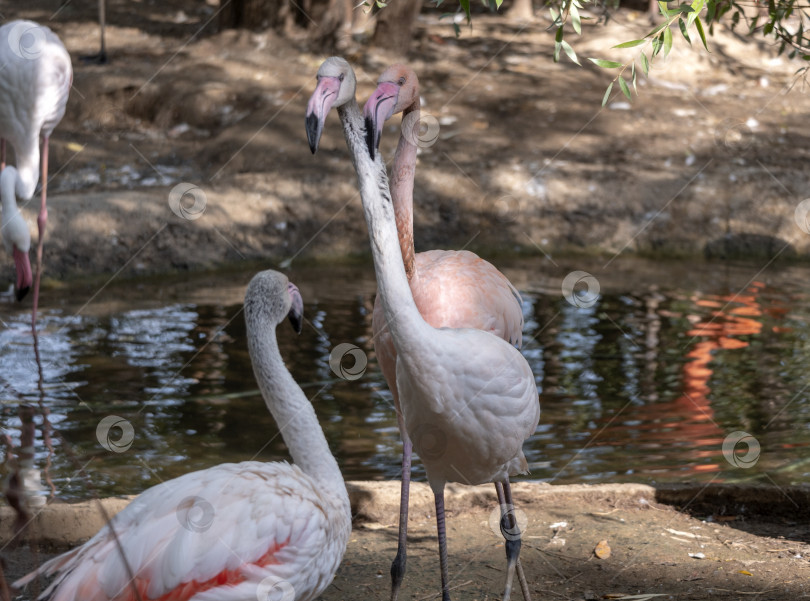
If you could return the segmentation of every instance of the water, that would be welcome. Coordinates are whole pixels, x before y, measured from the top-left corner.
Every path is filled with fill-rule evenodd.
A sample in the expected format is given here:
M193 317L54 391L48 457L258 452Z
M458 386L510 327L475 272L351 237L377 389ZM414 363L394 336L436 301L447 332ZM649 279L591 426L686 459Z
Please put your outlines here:
M532 470L527 479L559 483L632 482L650 483L747 481L779 485L805 482L810 471L810 407L806 401L810 390L810 268L799 266L762 269L760 264L674 263L621 258L609 263L588 258L549 259L495 260L524 296L524 353L536 375L542 408L541 425L524 446ZM241 305L245 286L258 267L241 271L111 283L79 284L44 291L40 319L43 380L40 388L29 328L29 310L4 297L0 304L0 402L2 433L19 447L21 432L20 407L25 403L48 409L48 420L35 416L33 463L39 469L44 491L69 499L112 494L134 494L171 477L226 461L286 459L285 446L257 390L247 350ZM371 265L339 265L293 267L289 275L302 291L308 323L298 338L285 323L278 329L279 344L291 370L313 403L346 479L397 479L400 447L394 412L370 344L371 310L375 285ZM368 365L357 380L338 377L330 365L330 353L343 342L359 346ZM572 305L561 294L561 281L574 269L594 275L574 288ZM587 282L598 281L600 296L588 297ZM751 435L734 446L733 432ZM415 462L415 479L425 478L419 461ZM342 368L351 371L354 359L344 358Z

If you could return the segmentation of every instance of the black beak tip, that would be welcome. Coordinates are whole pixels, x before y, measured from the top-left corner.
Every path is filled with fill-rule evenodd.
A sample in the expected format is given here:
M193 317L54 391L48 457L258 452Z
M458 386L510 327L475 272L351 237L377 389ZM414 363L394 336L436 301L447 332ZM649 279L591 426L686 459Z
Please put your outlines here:
M18 302L22 301L27 294L30 288L31 287L25 286L27 287L17 289L15 292L15 295Z
M321 131L320 122L315 113L311 113L306 116L306 131L310 149L313 155L317 152Z
M300 335L302 331L303 323L302 316L298 315L292 311L289 315L289 320L292 326L296 333Z
M366 139L367 147L372 161L375 157L375 152L380 141L376 137L376 129L372 120L369 116L365 118Z

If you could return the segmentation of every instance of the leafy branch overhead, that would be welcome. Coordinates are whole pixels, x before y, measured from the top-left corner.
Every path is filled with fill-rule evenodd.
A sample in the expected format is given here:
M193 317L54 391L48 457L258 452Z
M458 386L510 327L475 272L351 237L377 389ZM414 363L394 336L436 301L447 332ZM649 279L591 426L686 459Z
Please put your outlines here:
M748 35L762 35L778 44L778 54L788 52L790 58L799 57L810 62L810 34L804 24L810 25L810 5L804 0L731 0L694 0L690 3L681 3L658 1L658 9L663 22L649 31L642 39L629 40L612 47L619 49L639 47L639 53L626 63L596 58L588 59L598 66L607 69L618 69L618 73L611 81L603 97L603 105L607 102L616 83L627 98L632 99L631 89L636 92L637 66L647 76L656 63L666 58L672 49L674 24L678 26L677 31L690 46L696 35L708 52L707 31L710 36L717 24L728 24L732 30L744 22ZM618 6L618 0L550 0L546 3L551 19L549 30L555 30L554 62L559 62L563 53L576 64L581 65L573 47L564 37L569 25L578 36L582 33L582 21L592 18L582 14L585 10L608 17L608 3ZM502 0L481 0L483 4L494 11L501 6ZM470 21L470 0L459 0L462 9ZM798 71L806 73L810 67L804 67ZM435 0L437 7L446 0Z

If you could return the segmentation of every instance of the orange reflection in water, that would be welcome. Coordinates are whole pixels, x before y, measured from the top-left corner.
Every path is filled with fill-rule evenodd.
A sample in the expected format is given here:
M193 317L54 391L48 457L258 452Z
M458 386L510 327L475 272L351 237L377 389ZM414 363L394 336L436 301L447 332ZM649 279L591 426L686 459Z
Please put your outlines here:
M719 471L727 467L716 462L704 463L705 459L718 456L726 433L715 421L710 399L711 388L708 384L713 373L712 362L717 352L739 350L749 346L749 342L740 337L760 334L763 327L761 320L763 310L758 298L765 287L765 283L753 282L742 292L734 295L712 296L692 299L696 307L711 310L708 314L703 312L686 315L693 325L686 333L691 338L687 341L685 358L689 359L682 367L683 394L669 402L647 402L640 406L628 407L625 411L625 420L632 414L633 425L615 424L610 426L618 440L634 439L650 450L650 458L666 465L665 472L691 472L697 474ZM681 447L678 457L687 457L687 462L676 464L667 461L666 448ZM655 370L657 364L653 361L647 365L648 370Z

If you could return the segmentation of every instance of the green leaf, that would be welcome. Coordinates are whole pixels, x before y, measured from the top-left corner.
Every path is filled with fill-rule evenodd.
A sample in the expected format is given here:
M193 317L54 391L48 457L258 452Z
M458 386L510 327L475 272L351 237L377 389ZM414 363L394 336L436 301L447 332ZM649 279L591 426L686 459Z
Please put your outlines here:
M465 13L468 20L471 18L470 7L470 1L468 0L459 0L459 2Z
M683 36L690 45L691 47L691 40L688 34L686 23L683 19L684 18L679 18L679 27Z
M628 99L632 100L632 98L628 85L624 79L623 77L619 77L618 80L621 90Z
M622 63L602 59L590 58L587 59L599 66L605 68L617 68L622 67Z
M671 50L673 41L671 30L667 27L663 32L664 56L665 58Z
M652 50L653 50L651 58L653 58L658 55L663 45L663 34L660 34L652 40Z
M614 82L611 82L606 90L606 91L603 97L602 103L602 107L604 107L609 98Z
M702 10L705 4L705 0L693 0L691 7L693 8L693 12L688 15L687 22L687 27L692 25L694 21Z
M647 40L641 39L637 40L633 40L619 44L613 46L612 48L629 48L637 46L644 44Z
M564 32L562 26L559 26L557 30L555 36L555 42L560 43L563 41Z
M649 70L650 68L649 61L646 55L642 51L641 55L641 59L642 69L646 77L649 75Z
M637 84L637 75L635 69L635 63L633 63L633 66L631 70L632 80L632 84L633 88L637 95L638 95Z
M573 28L577 34L581 34L581 18L578 10L575 4L572 3L570 10L571 22Z
M705 33L700 19L699 17L695 19L695 23L696 29L703 44L705 49L710 52L708 48Z
M495 0L496 7L499 9L502 4L503 0Z
M561 44L563 50L570 59L575 63L581 66L581 64L578 59L574 50L567 41L562 41Z
M707 17L707 22L711 23L714 19L716 14L717 6L717 0L708 0L708 5L706 19Z
M667 3L659 0L658 3L660 11L663 16L667 17L671 16L671 12L667 7Z

